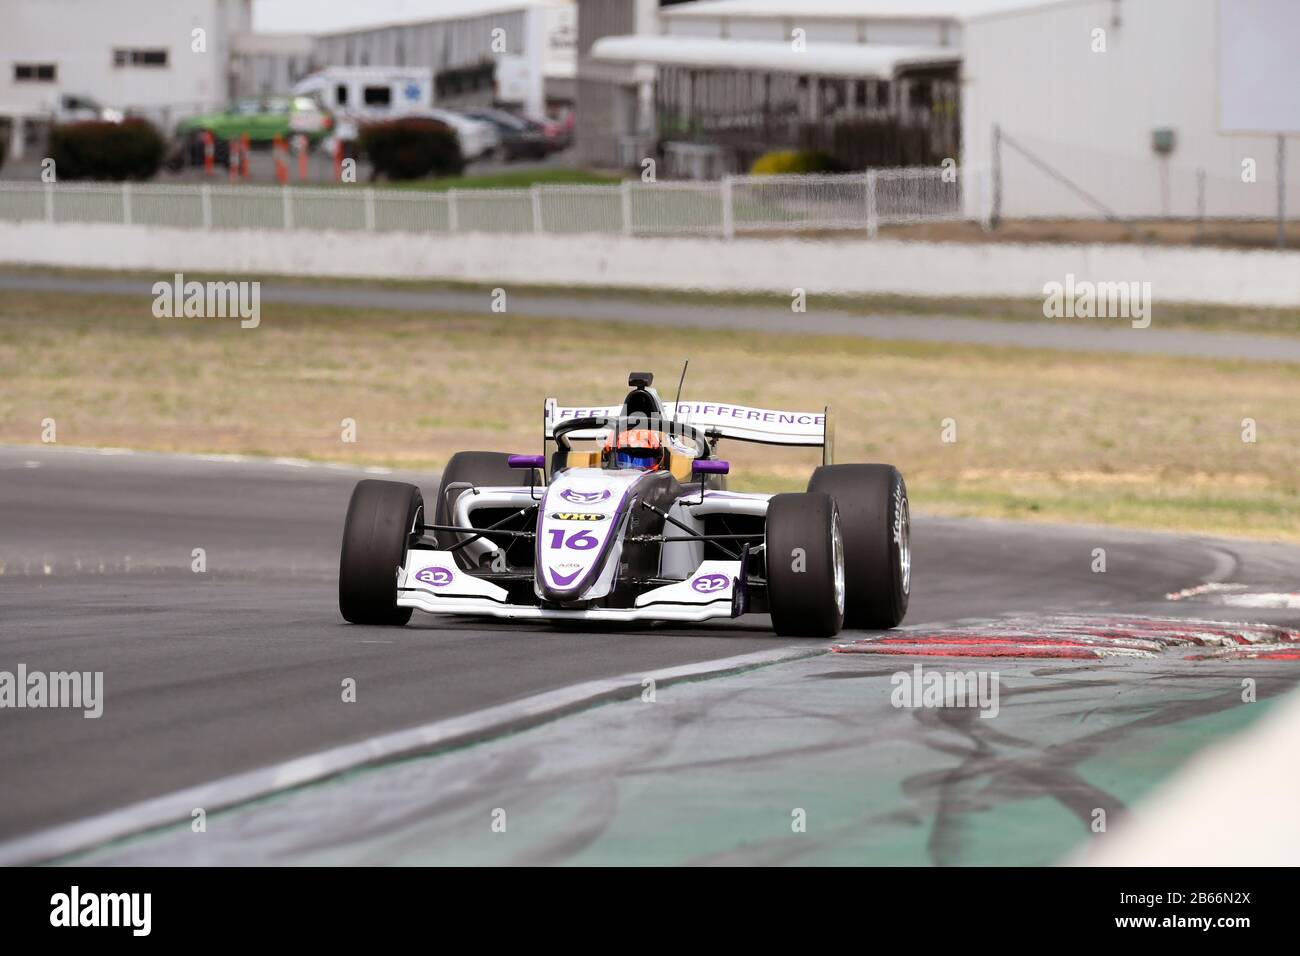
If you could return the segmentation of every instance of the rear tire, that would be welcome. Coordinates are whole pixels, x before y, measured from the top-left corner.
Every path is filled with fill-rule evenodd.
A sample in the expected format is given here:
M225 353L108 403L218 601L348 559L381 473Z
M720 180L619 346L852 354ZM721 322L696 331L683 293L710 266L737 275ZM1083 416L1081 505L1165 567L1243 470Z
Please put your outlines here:
M897 626L905 617L910 597L911 556L910 539L910 510L905 483L897 469L887 464L845 464L818 467L808 483L808 491L830 494L838 504L844 539L847 592L845 625L853 628L886 629Z
M844 620L845 585L843 541L836 501L828 495L819 493L779 494L770 499L766 519L766 549L768 602L774 630L781 636L832 637L840 631Z
M340 556L339 603L341 614L349 623L400 626L409 622L413 609L397 607L397 570L403 564L413 533L421 531L423 523L423 501L420 489L412 484L366 479L356 485L348 507Z

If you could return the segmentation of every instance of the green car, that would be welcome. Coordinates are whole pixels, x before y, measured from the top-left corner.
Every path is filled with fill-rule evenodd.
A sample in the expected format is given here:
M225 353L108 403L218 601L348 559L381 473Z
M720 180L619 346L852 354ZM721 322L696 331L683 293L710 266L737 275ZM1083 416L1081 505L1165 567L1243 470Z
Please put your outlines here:
M214 135L218 162L223 162L230 140L247 136L252 145L268 145L278 136L286 141L299 134L307 135L310 146L314 147L334 129L333 118L314 97L307 96L242 97L227 110L193 117L183 121L177 127L178 137L187 145L190 163L201 164L203 152L202 132L210 132Z

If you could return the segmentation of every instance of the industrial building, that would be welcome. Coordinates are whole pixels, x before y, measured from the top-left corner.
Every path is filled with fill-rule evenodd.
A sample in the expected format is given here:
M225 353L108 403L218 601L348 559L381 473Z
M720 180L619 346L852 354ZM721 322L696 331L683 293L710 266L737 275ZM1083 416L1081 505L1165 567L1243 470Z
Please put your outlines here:
M11 139L11 154L20 152L31 127L60 114L63 97L88 98L106 106L162 117L180 110L197 111L228 99L237 81L231 71L234 38L251 30L253 0L5 0L0 38L0 120L21 133Z
M765 151L788 148L814 149L836 156L848 168L936 163L958 149L957 99L961 53L961 8L977 4L981 10L1004 0L802 0L706 0L660 7L656 0L580 0L578 139L583 158L594 163L628 162L651 141L665 146L666 159L712 150L715 168L740 171Z
M678 175L745 170L754 157L771 149L804 148L829 152L849 168L933 164L948 156L998 179L999 213L1027 217L1270 216L1277 210L1278 131L1229 132L1218 117L1219 0L706 0L663 6L653 0L579 0L578 143L583 162L631 167L645 156L661 156ZM1295 40L1300 24L1277 0L1234 0L1234 16L1259 19L1264 34L1280 8L1291 19L1271 27ZM1281 160L1284 178L1300 183L1300 147ZM1254 179L1242 178L1247 160Z
M364 4L327 4L311 0L4 0L4 26L0 31L0 126L14 156L52 120L89 117L84 113L68 117L60 107L71 98L146 117L168 130L183 117L222 106L236 97L287 92L296 80L324 66L424 66L434 70L438 102L451 106L507 101L531 112L542 112L548 101L570 103L574 97L576 8L570 0L377 0Z
M507 102L519 106L529 113L541 113L549 102L571 103L574 97L574 47L576 8L570 0L394 0L334 7L294 0L280 0L265 5L256 21L256 32L237 43L234 62L240 93L252 95L286 90L308 73L327 66L426 67L434 72L437 103L453 107Z

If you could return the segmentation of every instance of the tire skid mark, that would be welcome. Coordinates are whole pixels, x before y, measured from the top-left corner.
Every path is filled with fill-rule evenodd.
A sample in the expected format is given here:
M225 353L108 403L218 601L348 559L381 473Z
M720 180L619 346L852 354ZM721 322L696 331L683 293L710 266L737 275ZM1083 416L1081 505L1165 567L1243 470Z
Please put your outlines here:
M1112 819L1128 810L1123 801L1079 776L1077 766L1134 733L1175 724L1224 711L1240 703L1235 691L1205 697L1088 708L1088 715L1139 714L1133 719L1057 744L1039 747L1029 741L997 733L969 708L920 709L916 713L917 722L965 735L964 745L932 734L921 738L930 748L946 755L966 753L958 767L922 773L903 779L903 789L918 807L934 804L935 814L927 844L932 864L955 865L962 863L966 819L973 813L993 811L1012 803L1047 797L1055 800L1081 822L1081 836L1088 834L1093 811L1102 807ZM1069 684L1052 684L1002 690L1005 699L1029 693L1057 693L1074 689ZM1287 692L1297 681L1292 677L1281 689L1262 695L1266 698ZM1010 753L998 743L1010 743L1023 753Z

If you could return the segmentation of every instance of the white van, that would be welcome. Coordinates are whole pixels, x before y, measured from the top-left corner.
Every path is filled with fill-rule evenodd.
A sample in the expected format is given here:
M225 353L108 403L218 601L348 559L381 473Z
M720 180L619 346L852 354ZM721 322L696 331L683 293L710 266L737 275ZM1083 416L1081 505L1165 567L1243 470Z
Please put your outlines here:
M329 67L298 82L293 89L294 94L315 96L330 112L362 119L385 119L433 107L434 90L432 69L396 67Z
M294 94L314 96L336 117L338 124L334 135L341 140L355 140L358 128L362 123L402 117L425 117L443 122L456 132L466 162L489 155L500 146L499 135L491 125L433 106L434 90L433 72L429 69L400 67L330 67L302 79L293 88Z

